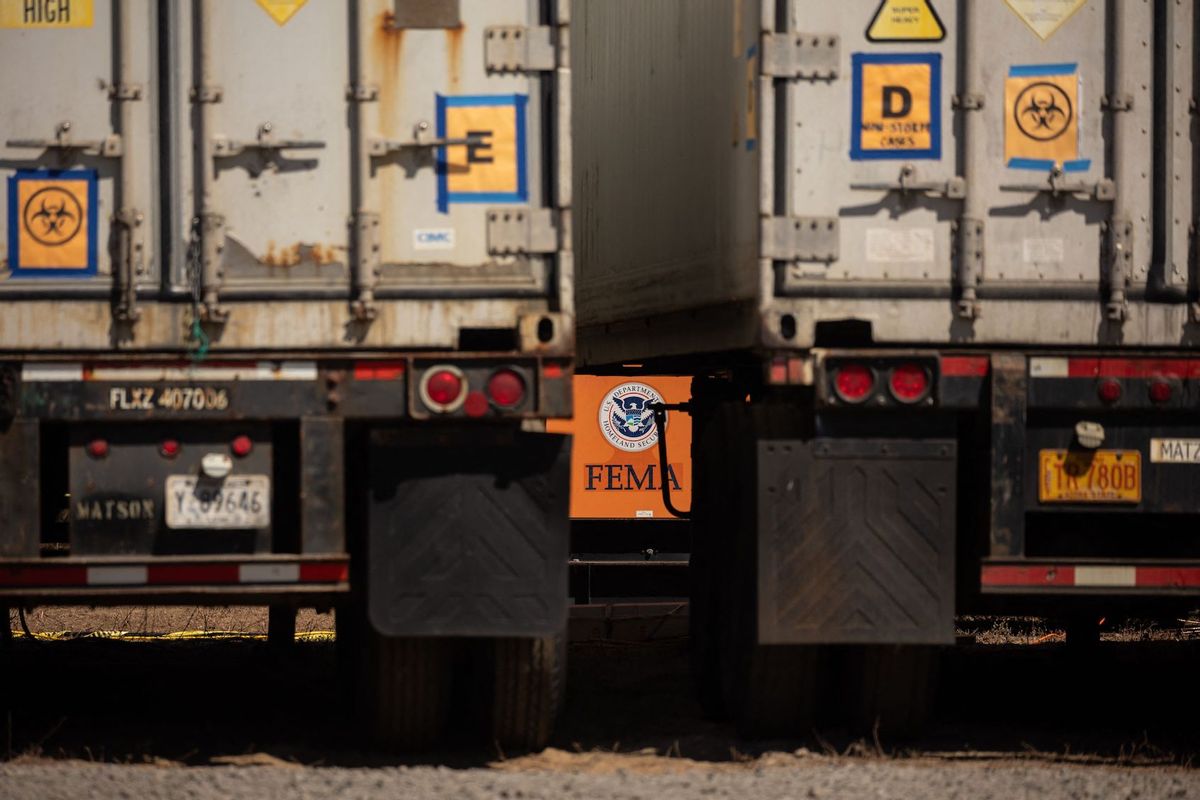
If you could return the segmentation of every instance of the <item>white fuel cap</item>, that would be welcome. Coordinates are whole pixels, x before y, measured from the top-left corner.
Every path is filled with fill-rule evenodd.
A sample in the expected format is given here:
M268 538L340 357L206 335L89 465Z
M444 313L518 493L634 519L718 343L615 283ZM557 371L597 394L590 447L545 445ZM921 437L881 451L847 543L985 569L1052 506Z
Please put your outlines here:
M216 479L222 479L229 475L232 470L233 464L232 458L228 454L214 453L210 453L203 456L201 463L201 471L205 476Z
M1098 448L1103 444L1105 436L1105 431L1102 425L1098 423L1089 421L1081 421L1076 424L1075 429L1076 436L1081 446L1090 449L1094 449Z

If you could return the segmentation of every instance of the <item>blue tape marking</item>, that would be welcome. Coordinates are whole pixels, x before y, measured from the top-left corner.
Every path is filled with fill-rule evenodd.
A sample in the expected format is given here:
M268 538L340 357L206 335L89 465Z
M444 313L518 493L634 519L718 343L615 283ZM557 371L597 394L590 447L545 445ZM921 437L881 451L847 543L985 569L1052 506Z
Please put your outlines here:
M1034 170L1048 172L1056 166L1056 161L1048 159L1013 158L1008 161L1006 166L1010 169ZM1070 161L1062 163L1062 169L1064 173L1079 172L1087 172L1091 167L1091 159L1083 159Z
M98 268L98 171L93 169L77 170L19 170L8 179L8 247L9 265L12 277L34 278L90 277L96 275ZM78 268L22 268L19 242L20 210L18 206L18 186L21 180L85 180L87 184L87 237L86 264Z
M941 53L893 54L853 53L852 58L853 77L852 84L852 136L850 156L851 160L892 160L921 159L940 160L942 155L941 118L942 109L941 98ZM902 149L865 149L861 147L863 66L868 64L907 64L928 65L930 69L930 147L922 150Z
M754 58L757 54L757 46L756 44L749 47L746 52L746 59L749 60Z
M439 148L436 168L438 177L437 208L440 213L448 213L450 203L523 203L528 201L527 148L527 112L528 96L518 94L494 95L446 96L438 94L436 98L436 128L438 139L446 136L446 109L456 107L490 107L513 106L515 113L516 125L517 175L517 190L511 193L477 192L450 192L448 188L448 169L446 147Z
M748 138L745 142L745 148L747 152L752 152L756 150L756 139Z
M1009 77L1034 77L1064 75L1074 74L1077 70L1077 63L1059 63L1057 64L1033 65L1010 66Z

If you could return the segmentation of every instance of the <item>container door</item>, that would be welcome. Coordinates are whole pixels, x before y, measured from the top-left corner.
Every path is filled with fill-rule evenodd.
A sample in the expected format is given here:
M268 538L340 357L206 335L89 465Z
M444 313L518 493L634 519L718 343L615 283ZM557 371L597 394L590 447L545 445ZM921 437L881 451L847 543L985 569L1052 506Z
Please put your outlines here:
M850 4L793 2L789 28L795 37L775 40L782 58L798 77L789 81L784 101L789 117L787 143L776 166L784 186L782 214L801 223L797 234L786 237L797 257L782 273L783 292L803 294L810 285L883 282L930 287L948 285L952 272L952 231L960 206L961 193L957 163L958 127L954 124L952 99L958 79L956 52L957 3L944 0L924 9L922 23L903 28L890 24L872 35L867 32L880 5L878 0L858 0ZM770 66L772 53L767 53L763 62Z
M180 253L189 252L176 278L194 285L203 271L205 284L219 286L224 297L248 291L267 296L340 287L348 280L351 142L347 88L350 83L351 3L315 0L180 0L176 7L178 125L184 143L180 180L190 189L180 211Z
M546 135L553 116L549 101L556 58L536 0L448 0L439 4L409 0L364 0L361 27L363 83L378 96L363 105L365 151L363 208L381 221L377 237L382 290L471 292L498 295L546 293L549 255L557 249L556 232L546 207L550 149Z
M1151 265L1152 233L1150 153L1155 150L1152 46L1155 4L1096 0L1045 3L1031 0L987 0L983 2L858 0L848 4L790 2L789 37L771 36L775 68L778 104L784 105L786 141L777 148L772 181L782 186L765 246L776 261L779 293L802 297L947 300L955 317L977 317L990 301L1075 301L1081 304L1071 324L1088 333L1055 335L1056 341L1094 337L1098 321L1120 317L1146 280ZM918 339L947 334L947 321L926 315L908 325Z
M0 174L6 182L0 198L0 296L110 296L115 278L121 289L117 303L132 309L136 286L150 287L156 283L156 91L155 84L157 6L149 0L0 0L0 93L5 111L0 116Z

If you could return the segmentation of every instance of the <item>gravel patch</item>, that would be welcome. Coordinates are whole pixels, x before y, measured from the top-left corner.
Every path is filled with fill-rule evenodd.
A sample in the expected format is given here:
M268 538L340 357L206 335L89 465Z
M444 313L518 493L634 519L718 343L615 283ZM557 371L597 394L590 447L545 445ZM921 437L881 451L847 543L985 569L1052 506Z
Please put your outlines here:
M753 800L760 798L902 798L1000 800L1048 797L1079 798L1200 798L1200 774L1178 769L1124 769L1017 763L994 764L928 763L819 758L786 766L745 766L739 769L697 769L671 774L646 774L634 769L601 774L538 771L512 772L483 769L454 770L443 767L392 767L367 769L280 767L227 767L193 768L105 765L71 762L14 763L0 766L0 794L11 800L85 800L97 798L220 800L245 797L327 800L331 798L431 798L527 800L679 800L696 797Z

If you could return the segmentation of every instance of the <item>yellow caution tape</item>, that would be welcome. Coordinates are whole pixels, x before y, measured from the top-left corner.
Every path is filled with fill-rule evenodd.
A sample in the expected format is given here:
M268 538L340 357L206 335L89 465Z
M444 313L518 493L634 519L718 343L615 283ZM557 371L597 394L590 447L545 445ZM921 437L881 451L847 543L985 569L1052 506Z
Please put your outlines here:
M95 630L87 632L63 631L33 632L33 639L40 641L62 641L84 639L97 639L142 642L184 640L208 640L212 641L237 640L266 641L268 635L260 633L248 633L235 631L199 630L180 631L161 633L151 633L124 631ZM335 631L307 631L295 633L295 640L310 642L335 641ZM12 630L14 638L28 638L22 630Z

